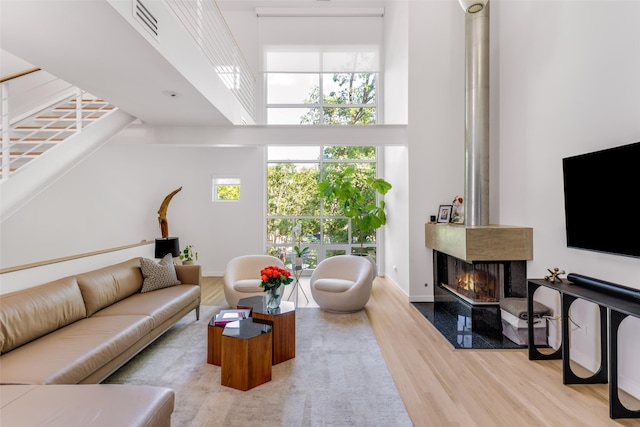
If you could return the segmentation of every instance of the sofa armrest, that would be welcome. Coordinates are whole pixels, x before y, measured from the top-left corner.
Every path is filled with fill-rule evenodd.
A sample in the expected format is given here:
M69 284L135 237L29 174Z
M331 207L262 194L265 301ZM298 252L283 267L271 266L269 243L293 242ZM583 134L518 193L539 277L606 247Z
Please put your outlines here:
M200 286L201 284L202 273L201 272L201 266L198 264L191 264L189 265L175 265L178 280L183 284L192 284Z

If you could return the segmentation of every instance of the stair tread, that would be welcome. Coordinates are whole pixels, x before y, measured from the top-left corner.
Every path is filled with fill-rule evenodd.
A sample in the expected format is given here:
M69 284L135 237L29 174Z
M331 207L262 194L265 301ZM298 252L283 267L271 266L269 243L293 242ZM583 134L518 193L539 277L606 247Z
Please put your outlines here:
M78 132L79 128L83 129L100 119L106 117L118 108L104 100L99 98L86 98L82 97L69 99L47 107L27 118L21 120L11 128L9 156L11 160L10 164L5 165L5 174L8 168L10 173L15 172L35 158L44 154L51 148L57 145Z
M18 126L14 128L14 130L23 131L31 131L35 130L48 131L54 132L62 130L75 130L75 126L69 126L71 127L63 126Z
M82 107L83 112L84 111L89 110L93 111L104 110L109 109L109 107ZM54 108L54 112L55 110L64 111L72 111L76 110L76 109L75 105L71 107L58 107Z
M75 117L69 116L38 116L34 119L39 120L50 120L69 121L75 121L76 119ZM101 118L101 117L88 116L86 117L82 117L82 120L95 120Z

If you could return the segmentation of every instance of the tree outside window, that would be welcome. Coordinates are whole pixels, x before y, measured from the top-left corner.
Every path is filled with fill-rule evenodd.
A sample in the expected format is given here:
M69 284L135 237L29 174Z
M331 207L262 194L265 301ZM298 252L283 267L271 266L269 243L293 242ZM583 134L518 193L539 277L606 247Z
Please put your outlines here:
M324 203L320 197L318 185L321 177L351 167L357 171L354 179L363 181L376 175L376 147L333 146L319 147L301 147L304 149L315 150L317 161L308 160L291 159L281 160L274 156L269 162L267 170L267 252L283 260L287 265L291 263L292 247L299 243L310 248L310 252L305 259L306 269L313 269L319 261L331 256L359 251L360 243L356 237L357 233L352 228L341 207L334 203ZM375 231L366 235L363 243L368 253L375 256L376 248ZM301 225L300 242L294 242L293 228L297 224ZM376 195L372 193L364 195L375 201Z

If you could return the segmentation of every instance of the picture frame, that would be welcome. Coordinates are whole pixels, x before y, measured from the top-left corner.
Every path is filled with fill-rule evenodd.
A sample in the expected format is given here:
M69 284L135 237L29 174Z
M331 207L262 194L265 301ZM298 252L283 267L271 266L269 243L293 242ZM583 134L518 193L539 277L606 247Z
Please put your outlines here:
M437 223L449 223L451 217L451 213L453 206L451 205L440 205L439 208L437 218Z

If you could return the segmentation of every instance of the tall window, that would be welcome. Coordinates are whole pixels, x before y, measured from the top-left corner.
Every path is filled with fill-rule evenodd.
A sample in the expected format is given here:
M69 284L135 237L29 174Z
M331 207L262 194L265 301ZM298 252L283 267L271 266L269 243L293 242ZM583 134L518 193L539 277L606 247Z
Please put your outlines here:
M375 257L377 244L375 231L368 234L359 242L349 220L344 214L341 206L324 202L319 196L318 182L326 175L352 167L357 171L356 179L363 179L376 176L376 147L342 146L268 147L267 190L267 252L290 264L294 244L311 249L305 260L305 269L313 269L319 261L331 256L359 252L361 242L367 252ZM300 224L301 232L297 241L292 229L296 224ZM376 195L372 193L367 196L374 200Z
M377 123L379 72L379 64L377 48L350 48L339 50L334 47L330 50L312 50L300 48L281 48L277 50L267 50L265 54L265 80L268 124L325 125L364 125Z

